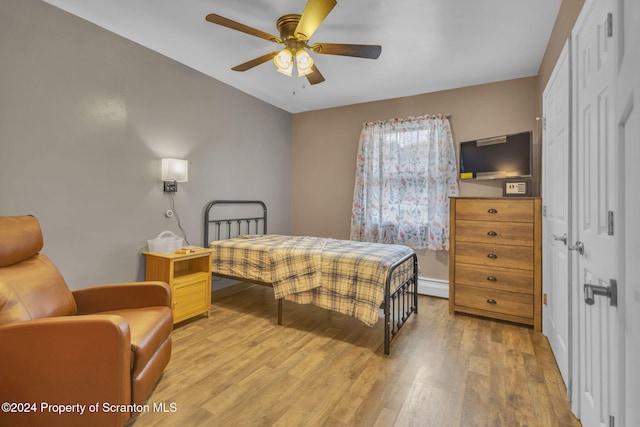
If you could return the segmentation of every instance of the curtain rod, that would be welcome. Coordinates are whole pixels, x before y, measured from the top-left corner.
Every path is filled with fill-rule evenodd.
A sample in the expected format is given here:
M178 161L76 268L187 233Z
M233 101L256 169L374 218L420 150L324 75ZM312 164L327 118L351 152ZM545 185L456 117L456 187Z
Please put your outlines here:
M425 114L427 115L415 116L411 116L404 118L392 118L384 120L378 120L370 122L365 122L362 126L371 126L376 124L393 123L402 123L406 121L411 121L423 119L448 118L447 119L451 118L451 114Z

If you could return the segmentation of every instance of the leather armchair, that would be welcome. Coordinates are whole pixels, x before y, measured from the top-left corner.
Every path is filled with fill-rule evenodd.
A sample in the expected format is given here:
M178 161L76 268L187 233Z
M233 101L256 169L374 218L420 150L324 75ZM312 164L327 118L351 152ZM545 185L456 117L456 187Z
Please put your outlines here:
M169 361L171 353L172 314L170 308L170 288L163 282L144 282L106 285L71 291L55 266L41 251L43 244L42 233L37 218L30 216L0 217L0 405L0 425L95 426L121 426L140 410Z

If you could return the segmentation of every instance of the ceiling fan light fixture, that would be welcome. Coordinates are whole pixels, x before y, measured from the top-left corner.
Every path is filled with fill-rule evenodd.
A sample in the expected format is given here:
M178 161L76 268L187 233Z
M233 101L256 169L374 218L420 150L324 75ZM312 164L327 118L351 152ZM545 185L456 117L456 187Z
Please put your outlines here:
M304 76L309 74L313 72L313 64L314 64L313 60L306 50L302 49L298 49L296 53L296 65L298 76Z
M293 70L293 54L289 48L285 48L279 52L273 59L275 64L278 71L291 77Z
M278 71L288 76L305 76L311 85L322 83L325 79L316 66L309 53L335 55L373 59L377 59L381 52L381 46L375 45L332 43L316 43L310 46L309 40L331 11L337 4L337 0L308 0L302 14L287 14L282 16L276 21L279 37L221 16L216 14L207 14L206 21L271 42L284 45L282 51L273 51L236 66L232 70L242 72L267 62L272 59Z

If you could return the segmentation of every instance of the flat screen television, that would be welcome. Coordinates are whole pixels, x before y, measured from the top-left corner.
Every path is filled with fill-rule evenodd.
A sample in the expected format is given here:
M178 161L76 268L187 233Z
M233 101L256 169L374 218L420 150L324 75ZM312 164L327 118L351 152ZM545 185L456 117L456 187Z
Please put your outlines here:
M531 177L532 169L532 132L528 131L515 134L463 142L460 145L460 179L491 179Z

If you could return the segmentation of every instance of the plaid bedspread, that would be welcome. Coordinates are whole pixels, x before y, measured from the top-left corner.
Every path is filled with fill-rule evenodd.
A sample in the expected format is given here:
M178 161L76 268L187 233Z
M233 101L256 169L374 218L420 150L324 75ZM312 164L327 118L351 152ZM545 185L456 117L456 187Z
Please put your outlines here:
M404 246L302 236L266 235L262 236L243 236L231 239L210 242L210 246L213 250L212 273L253 281L272 283L275 297L303 304L311 304L352 316L371 326L377 322L379 308L384 298L386 276L393 264L400 259L413 253L412 249ZM411 257L393 272L392 291L413 275L413 261Z

